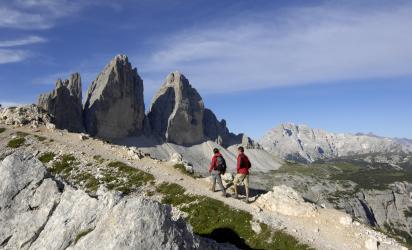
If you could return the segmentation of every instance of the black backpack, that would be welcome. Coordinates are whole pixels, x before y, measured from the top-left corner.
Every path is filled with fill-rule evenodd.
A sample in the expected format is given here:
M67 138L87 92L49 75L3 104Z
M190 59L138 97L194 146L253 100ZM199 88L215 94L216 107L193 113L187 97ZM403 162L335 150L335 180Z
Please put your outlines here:
M226 165L225 158L224 160L223 156L218 156L217 159L217 163L215 169L216 170L221 172L225 172L227 167Z

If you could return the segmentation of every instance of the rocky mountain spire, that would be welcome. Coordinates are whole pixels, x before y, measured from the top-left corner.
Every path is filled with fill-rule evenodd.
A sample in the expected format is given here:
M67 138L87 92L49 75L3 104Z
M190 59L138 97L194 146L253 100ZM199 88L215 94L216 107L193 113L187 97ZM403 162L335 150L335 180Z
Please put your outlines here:
M145 115L144 110L143 87L143 81L137 73L137 69L132 67L126 55L118 55L107 65L88 89L87 98L84 109L84 117L86 130L90 135L108 139L112 139L141 134L143 131L143 127Z
M79 73L73 73L68 80L64 80L58 79L55 88L52 92L40 95L38 101L38 106L47 111L52 118L57 128L62 129L66 129L72 132L83 132L82 103L82 91L81 78Z
M198 93L190 84L184 75L177 71L174 71L168 75L164 83L153 99L148 116L149 118L152 131L167 141L182 145L187 145L199 143L204 140L203 125L204 104L202 99Z

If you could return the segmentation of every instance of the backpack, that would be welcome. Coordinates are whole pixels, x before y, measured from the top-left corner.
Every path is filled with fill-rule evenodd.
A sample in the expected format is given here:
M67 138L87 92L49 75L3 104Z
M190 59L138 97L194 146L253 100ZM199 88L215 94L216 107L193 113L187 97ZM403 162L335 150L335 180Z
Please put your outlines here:
M218 156L216 160L217 160L217 161L216 165L215 170L222 172L225 172L227 167L226 164L226 163L223 157L222 156Z
M242 168L246 168L250 169L251 167L251 163L248 158L248 157L244 155L241 159L240 167Z

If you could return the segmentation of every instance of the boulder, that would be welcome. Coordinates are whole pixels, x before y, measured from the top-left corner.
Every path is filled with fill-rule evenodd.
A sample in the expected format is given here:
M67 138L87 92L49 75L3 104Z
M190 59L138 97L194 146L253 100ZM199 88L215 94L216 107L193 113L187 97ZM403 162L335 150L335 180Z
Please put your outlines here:
M177 71L169 74L164 83L153 99L148 116L149 118L152 131L166 141L182 145L189 145L201 143L205 140L203 130L203 122L204 105L202 99L196 90L190 84L184 75Z
M85 129L83 128L82 105L82 90L80 74L78 73L73 73L68 80L64 80L58 79L55 88L52 92L40 95L38 99L38 106L45 110L52 118L52 120L58 129L66 129L71 132L81 132Z
M83 191L72 187L53 178L43 165L31 155L24 155L20 153L9 156L3 160L0 167L0 249L7 249L236 249L226 244L222 245L210 240L194 235L190 226L180 218L173 219L171 207L141 196L123 196L119 193L110 191L102 187L97 192L97 197L92 197Z
M137 73L137 69L132 67L126 55L118 55L107 65L88 89L87 97L84 109L84 117L86 130L90 135L106 139L113 139L142 134L144 129L145 112L143 94L143 81Z

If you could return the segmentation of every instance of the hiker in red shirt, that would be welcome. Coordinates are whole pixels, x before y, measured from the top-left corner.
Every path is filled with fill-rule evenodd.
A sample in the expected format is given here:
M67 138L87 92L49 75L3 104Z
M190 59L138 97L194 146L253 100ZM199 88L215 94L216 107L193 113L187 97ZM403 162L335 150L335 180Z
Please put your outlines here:
M212 184L211 191L215 193L216 180L223 193L223 196L226 197L226 191L223 185L221 177L221 174L224 174L226 170L226 163L223 157L217 148L216 147L213 151L214 154L212 158L211 164L209 168L209 173L211 173L212 180Z
M239 198L238 197L237 185L242 181L245 187L246 199L247 204L249 201L249 169L251 166L251 164L248 158L244 153L244 148L240 146L238 149L237 166L237 173L234 179L233 184L233 190L235 194L235 198Z

